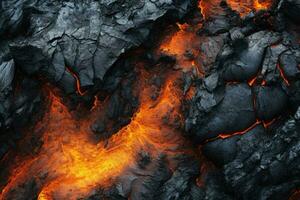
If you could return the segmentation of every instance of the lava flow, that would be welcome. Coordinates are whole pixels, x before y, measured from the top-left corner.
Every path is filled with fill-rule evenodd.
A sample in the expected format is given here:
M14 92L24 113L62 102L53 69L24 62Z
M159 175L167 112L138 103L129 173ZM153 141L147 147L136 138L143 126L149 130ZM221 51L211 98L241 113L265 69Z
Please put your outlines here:
M124 127L106 141L97 142L92 139L90 127L101 108L93 108L91 113L84 119L76 117L76 113L69 111L59 98L52 94L50 95L52 100L49 110L40 123L47 127L42 137L43 145L36 155L19 163L11 169L11 175L7 184L3 189L0 195L0 199L16 199L14 189L34 180L38 191L38 200L63 199L76 199L87 196L98 187L109 187L126 171L136 167L138 153L145 149L154 158L163 153L170 157L176 153L186 151L190 153L191 149L186 149L186 141L181 135L179 130L169 125L166 121L181 122L180 106L183 94L177 82L180 72L169 70L164 77L165 81L156 100L151 99L151 87L148 82L152 75L144 70L139 71L140 76L137 81L139 85L140 106L128 125ZM169 41L161 45L160 50L176 56L178 65L187 70L192 70L186 67L196 68L195 57L198 52L193 49L192 45L198 46L195 31L202 26L198 24L192 32L188 32L189 25L179 25L179 31L172 35ZM205 3L220 3L219 0L212 1L201 1L202 12L206 18L212 10ZM251 6L257 9L265 9L270 4L262 3L251 2L245 0L245 6ZM227 2L233 9L238 10L233 0ZM79 82L77 78L78 94L85 95L80 90ZM187 52L186 49L192 49L192 52ZM241 8L240 13L244 14ZM170 161L170 165L175 164Z
M228 1L223 1L227 3L231 9L239 13L241 15L239 16L244 16L248 14L252 11L265 10L269 8L272 4L273 0L263 0L265 1L259 0L242 0L244 1L236 0L226 0ZM221 8L220 5L222 1L222 0L204 0L199 2L199 7L200 7L205 18L208 19L208 18L223 15L225 14Z
M175 83L176 76L172 74L168 76L164 87L162 87L160 97L155 101L151 100L149 96L149 90L146 77L142 87L140 99L141 103L139 110L133 117L129 125L123 128L106 142L95 143L88 135L91 135L89 127L96 113L92 113L87 119L76 120L71 112L69 112L67 107L62 104L58 98L52 95L52 103L49 111L43 119L42 124L47 124L47 129L42 139L44 143L38 155L31 160L25 160L24 164L20 164L13 170L11 178L9 182L2 192L1 199L6 199L11 192L15 187L32 179L36 179L41 189L39 194L38 199L73 199L83 196L97 186L109 186L124 170L135 166L136 162L136 155L142 150L149 152L154 157L161 153L169 154L177 147L182 146L183 139L177 131L165 124L163 118L168 117L169 120L180 120L179 110L180 100L178 96L179 92Z

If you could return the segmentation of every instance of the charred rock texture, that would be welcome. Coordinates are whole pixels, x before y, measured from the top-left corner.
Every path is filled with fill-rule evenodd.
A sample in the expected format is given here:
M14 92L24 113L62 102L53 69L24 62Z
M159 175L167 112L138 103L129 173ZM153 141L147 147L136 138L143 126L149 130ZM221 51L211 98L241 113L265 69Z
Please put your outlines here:
M298 151L299 147L298 143L299 125L299 109L295 115L289 119L276 130L267 133L261 124L243 135L239 135L223 140L217 140L206 144L203 148L206 155L216 163L221 166L225 177L225 181L231 188L236 197L243 199L287 199L291 190L299 185L299 173L298 164L299 160ZM255 185L261 185L257 188Z
M187 134L201 144L204 155L216 165L217 169L210 172L206 175L205 197L209 199L262 199L288 199L292 191L299 187L298 160L298 144L299 122L298 124L299 106L298 90L299 66L299 54L300 50L293 31L283 30L277 26L279 17L289 23L296 23L298 21L290 22L290 17L296 17L297 3L292 1L281 1L277 6L270 20L274 20L270 29L265 29L270 25L255 25L261 16L260 14L245 16L242 27L231 24L228 33L223 35L225 43L205 79L196 86L196 92L190 104L186 121ZM215 180L218 176L215 186L211 186L209 182Z
M146 1L133 1L127 2L113 1L93 2L95 1L84 2L52 1L54 2L40 1L1 1L1 22L0 31L2 39L1 62L1 66L6 67L6 72L8 76L6 86L10 81L14 71L11 66L15 65L25 74L29 76L36 75L43 77L54 83L62 89L66 94L75 93L83 94L82 88L93 86L97 80L103 80L104 76L109 68L113 65L120 56L131 48L139 46L148 36L155 21L167 16L171 20L177 19L183 16L187 11L190 6L190 1L181 1L177 3L173 3L169 1L160 1L156 2Z
M214 0L210 1L178 0L126 0L74 1L2 0L0 6L0 199L15 200L40 199L70 199L193 200L242 199L247 200L286 199L300 187L300 83L299 79L300 71L299 21L300 5L297 0L257 1Z
M148 37L154 24L165 18L172 21L181 18L191 8L191 1L174 2L170 1L99 1L76 2L66 1L40 1L23 0L19 1L2 1L0 5L0 35L1 39L0 60L1 105L0 116L0 129L16 128L11 124L16 122L18 127L30 118L37 107L41 97L36 89L37 85L31 78L40 79L52 82L52 87L59 87L63 93L72 97L78 103L78 96L87 95L82 100L91 102L98 88L111 92L117 87L121 74L112 68L111 76L103 78L107 72L119 58L123 54L129 50L142 44ZM21 77L30 77L17 85L13 83L13 79L17 79L19 73ZM111 102L110 115L118 115L117 107ZM124 109L124 104L114 100L115 104ZM87 93L84 89L93 87L97 88ZM100 129L99 125L93 128L96 132Z

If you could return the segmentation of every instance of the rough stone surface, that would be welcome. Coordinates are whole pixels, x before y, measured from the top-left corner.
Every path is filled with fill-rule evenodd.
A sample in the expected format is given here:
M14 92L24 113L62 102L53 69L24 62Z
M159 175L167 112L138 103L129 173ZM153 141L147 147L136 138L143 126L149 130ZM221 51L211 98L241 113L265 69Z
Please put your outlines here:
M291 193L300 187L300 83L299 79L300 49L298 42L299 35L290 28L299 24L299 0L280 0L270 10L251 13L242 18L222 1L216 6L222 6L221 12L203 22L203 27L196 34L202 41L198 47L202 59L195 63L204 68L205 77L196 77L194 72L184 72L183 89L186 95L193 86L195 90L185 104L185 135L199 151L196 157L181 153L176 154L177 168L170 167L173 160L168 160L164 154L154 157L148 152L141 151L136 157L137 167L119 177L112 187L94 191L87 199L146 200L156 199L167 200L245 200L288 199ZM128 0L72 1L2 0L0 4L0 159L10 148L15 147L15 141L21 138L22 127L31 125L42 111L46 89L56 87L69 102L71 108L84 102L89 109L95 97L105 100L106 103L100 115L90 127L96 138L109 137L123 126L129 123L131 117L138 107L138 100L134 91L136 76L129 58L123 58L130 50L143 44L151 46L147 40L155 28L161 28L159 23L163 22L174 23L181 19L190 9L193 2L195 7L198 3L190 0ZM34 178L10 193L11 199L36 199L39 191L38 184ZM155 60L150 51L146 57L152 65L159 63L172 66L175 62L176 57L163 56ZM153 88L159 90L162 79L153 76ZM193 56L194 52L187 52L185 56L190 60Z

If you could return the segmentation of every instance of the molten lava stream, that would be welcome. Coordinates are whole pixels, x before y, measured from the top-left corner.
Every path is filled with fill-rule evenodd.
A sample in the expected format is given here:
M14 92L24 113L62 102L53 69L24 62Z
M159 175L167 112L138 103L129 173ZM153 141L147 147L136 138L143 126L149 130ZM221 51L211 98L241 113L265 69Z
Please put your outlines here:
M177 95L181 92L174 83L178 72L172 72L167 75L166 81L164 86L161 90L160 97L154 102L149 97L150 91L145 79L140 89L140 99L141 103L138 111L133 117L131 123L122 129L108 140L108 144L104 142L97 143L91 139L90 126L98 112L92 112L90 116L83 120L75 119L72 113L61 103L57 97L53 96L49 112L45 116L42 123L47 124L47 130L43 136L43 145L38 155L31 160L26 160L24 165L17 163L19 166L12 170L12 174L8 183L1 193L1 199L16 199L13 196L13 189L34 179L40 189L38 200L53 199L76 199L88 195L91 191L97 187L108 187L127 169L136 167L136 156L142 149L149 152L153 158L162 152L168 155L172 155L183 146L184 140L176 129L169 126L162 119L167 116L169 120L176 120L179 116L179 111L180 101Z
M233 10L240 14L240 16L244 16L248 14L253 10L256 11L261 10L265 10L270 8L273 2L273 0L227 0L226 2L232 10ZM225 14L224 10L220 7L222 0L202 0L200 1L199 2L199 9L200 7L202 13L206 20L207 19L212 17L216 17L221 15L225 15Z

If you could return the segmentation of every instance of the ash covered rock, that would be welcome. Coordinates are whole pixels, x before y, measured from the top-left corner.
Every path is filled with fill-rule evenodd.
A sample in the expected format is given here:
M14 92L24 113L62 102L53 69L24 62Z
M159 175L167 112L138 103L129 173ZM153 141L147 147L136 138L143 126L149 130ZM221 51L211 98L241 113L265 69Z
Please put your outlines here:
M211 199L286 199L291 190L300 186L299 154L300 110L292 117L286 117L300 105L299 82L299 46L290 41L289 33L267 23L275 15L297 16L297 2L292 0L284 0L282 9L275 12L252 13L243 19L239 19L224 3L222 5L227 15L212 19L204 25L204 31L198 33L206 38L200 48L203 60L199 62L208 72L204 80L197 82L196 94L190 102L186 122L187 134L193 138L195 143L203 145L203 151L207 158L216 164L217 170L207 174L202 184L196 185L196 179L199 174L199 163L193 158L184 156L178 158L177 168L170 168L170 161L163 156L153 159L149 153L142 153L137 160L137 168L122 176L113 187L96 191L87 199L182 199L186 200ZM107 109L102 111L106 121L99 117L91 128L97 134L112 134L107 132L126 124L137 106L132 83L135 78L130 67L124 71L111 68L124 52L143 43L148 36L155 22L167 16L169 20L178 19L189 9L190 1L147 1L87 1L83 2L61 1L46 2L42 1L22 0L18 1L4 1L0 8L0 36L7 40L0 52L0 116L1 128L19 127L23 123L34 113L41 97L38 83L30 78L38 76L45 77L54 82L68 94L81 93L75 85L79 83L82 88L90 88L93 94L100 89L110 94ZM37 194L35 181L27 183L19 189L24 193L15 194L22 199ZM13 80L19 72L27 77L21 77L19 91L13 84ZM278 122L268 127L263 122L279 118ZM187 77L185 91L192 85L193 78ZM0 155L8 149L6 143L0 148ZM221 134L226 134L227 139L219 139ZM159 87L160 81L156 78L155 83ZM251 78L257 78L251 83L247 83ZM123 62L119 67L127 68Z
M287 32L277 32L269 30L260 26L254 27L256 21L263 17L263 13L269 18L271 14L268 12L264 12L251 16L250 15L242 20L249 22L250 26L243 22L239 28L234 23L230 24L229 34L223 33L223 45L213 63L203 82L198 85L196 93L190 105L186 122L186 127L188 134L202 142L210 138L216 137L222 134L231 134L242 132L258 121L267 121L279 116L285 112L288 107L290 99L290 89L288 86L296 82L290 83L289 80L295 80L299 71L298 64L299 66L298 54L299 48L292 39L292 35ZM210 36L213 38L219 36Z
M201 36L201 40L199 56L198 62L200 66L203 66L203 68L205 71L209 71L209 69L211 69L215 63L216 58L218 55L220 49L221 49L228 38L228 34L224 33L226 34L222 34L215 36L205 37Z
M11 84L6 85L5 89L0 92L0 141L1 145L0 150L0 157L2 157L9 147L14 146L16 141L22 137L22 130L24 126L30 123L34 122L38 119L39 115L33 115L36 113L41 113L39 111L43 103L42 102L43 96L40 90L40 88L37 82L30 79L22 79L18 84L18 88L17 88ZM9 83L9 76L7 76L5 81L5 83Z
M74 73L78 76L80 82L80 86L84 88L94 85L96 79L103 80L104 76L109 68L114 64L121 54L132 48L140 45L148 36L154 23L162 17L168 15L169 20L177 19L183 16L188 10L191 4L190 0L173 2L166 0L153 2L148 0L138 1L93 1L77 2L65 1L61 2L57 1L45 2L38 1L20 0L13 3L9 1L2 2L1 15L1 21L3 25L1 28L1 35L7 36L8 32L16 32L20 29L24 29L24 35L10 40L9 44L14 60L23 71L30 75L33 74L42 73L52 81L58 83L67 93L71 93L75 91L75 82ZM70 70L65 70L67 66Z
M106 104L102 107L101 112L97 117L94 122L91 126L91 130L100 138L107 138L117 131L122 127L129 123L131 118L138 107L139 104L137 96L134 93L136 77L136 73L132 70L127 72L120 72L119 68L114 68L105 79L107 80L101 89L106 92L112 94L108 97L104 96Z
M11 86L14 76L15 69L15 65L13 60L11 59L5 62L1 62L3 63L0 65L0 92L2 92L7 89L8 89L9 86Z

